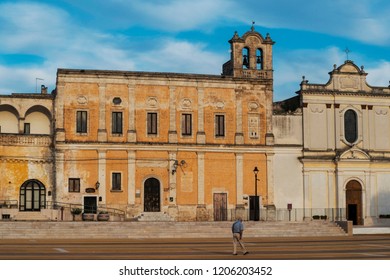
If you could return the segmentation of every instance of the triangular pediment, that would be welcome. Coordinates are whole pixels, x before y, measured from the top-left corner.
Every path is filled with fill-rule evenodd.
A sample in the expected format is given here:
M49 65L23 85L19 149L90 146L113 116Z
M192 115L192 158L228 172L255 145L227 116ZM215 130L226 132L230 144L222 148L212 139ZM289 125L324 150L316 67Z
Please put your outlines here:
M353 147L345 151L339 156L339 160L370 160L370 156L364 151L359 148L355 147Z

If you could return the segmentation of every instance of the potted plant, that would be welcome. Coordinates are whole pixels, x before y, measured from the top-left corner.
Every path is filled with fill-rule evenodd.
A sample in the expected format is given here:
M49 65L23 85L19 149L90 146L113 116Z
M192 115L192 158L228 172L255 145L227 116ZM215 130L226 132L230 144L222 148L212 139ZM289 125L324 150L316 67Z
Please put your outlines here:
M83 211L79 208L73 208L72 207L71 212L73 219L74 222L75 220L75 218L76 216L81 214L82 212Z
M83 222L84 221L93 221L94 219L94 214L92 213L88 213L84 212L82 215Z
M108 212L106 211L100 211L97 216L97 220L100 221L108 221L110 217Z

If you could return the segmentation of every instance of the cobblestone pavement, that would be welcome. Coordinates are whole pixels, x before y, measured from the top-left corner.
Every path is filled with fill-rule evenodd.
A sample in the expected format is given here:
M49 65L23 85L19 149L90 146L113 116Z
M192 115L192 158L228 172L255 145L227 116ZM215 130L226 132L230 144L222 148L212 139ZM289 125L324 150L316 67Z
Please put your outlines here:
M90 260L147 260L156 259L169 260L173 259L186 260L194 259L205 260L255 259L272 260L337 260L341 259L352 260L390 259L390 235L385 235L364 235L341 237L283 238L253 238L243 239L250 254L244 255L239 251L237 256L232 256L232 242L229 238L223 239L123 239L118 240L96 239L85 240L81 239L75 240L56 239L34 240L30 239L8 240L0 240L0 260L40 260L44 259L59 260L71 260L75 259Z

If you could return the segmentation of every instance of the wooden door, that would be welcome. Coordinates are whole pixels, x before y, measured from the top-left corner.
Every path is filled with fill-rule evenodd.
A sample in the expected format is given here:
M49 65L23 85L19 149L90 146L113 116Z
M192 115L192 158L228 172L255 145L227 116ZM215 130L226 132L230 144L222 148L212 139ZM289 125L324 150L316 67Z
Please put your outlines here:
M227 194L225 193L215 193L214 196L214 204L213 202L214 210L214 221L227 221L227 198Z

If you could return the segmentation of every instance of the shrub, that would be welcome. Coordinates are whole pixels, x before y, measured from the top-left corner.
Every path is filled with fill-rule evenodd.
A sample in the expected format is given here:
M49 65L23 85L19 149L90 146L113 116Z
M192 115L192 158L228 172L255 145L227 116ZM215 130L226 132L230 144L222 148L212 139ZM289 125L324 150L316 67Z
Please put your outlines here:
M78 215L82 213L82 210L79 208L72 208L71 211L72 215Z

